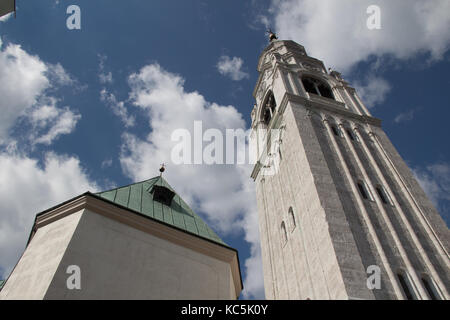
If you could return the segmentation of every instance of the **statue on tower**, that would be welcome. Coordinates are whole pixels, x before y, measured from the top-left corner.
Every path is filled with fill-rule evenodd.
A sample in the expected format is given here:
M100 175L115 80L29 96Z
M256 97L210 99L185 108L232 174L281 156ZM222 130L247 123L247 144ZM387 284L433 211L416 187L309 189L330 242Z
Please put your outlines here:
M269 34L269 41L272 42L273 40L277 40L278 39L275 33L274 34L270 28L268 28L270 29L265 32Z
M159 168L160 175L161 177L164 172L165 170L165 165L166 164L162 163L160 169Z

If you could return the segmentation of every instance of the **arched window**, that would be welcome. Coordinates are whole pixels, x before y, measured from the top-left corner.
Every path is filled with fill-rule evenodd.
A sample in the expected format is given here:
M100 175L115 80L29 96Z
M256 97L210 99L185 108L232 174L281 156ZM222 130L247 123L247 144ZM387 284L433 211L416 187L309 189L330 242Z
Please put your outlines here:
M360 142L360 140L358 136L352 129L348 128L347 130L346 128L346 131L349 137L352 141Z
M331 128L335 136L341 137L341 133L340 129L338 129L336 125L331 125Z
M352 129L346 129L346 131L349 137L352 141L356 141L357 140L354 134L351 130Z
M304 87L307 92L331 99L335 99L334 98L332 91L328 85L322 81L308 76L304 76L303 78L302 76L302 82Z
M431 300L441 300L440 296L434 283L431 278L427 275L423 275L421 278L423 284Z
M273 93L270 91L265 100L262 106L262 119L265 124L268 125L274 114L275 113L276 105L275 99Z
M407 300L417 300L417 297L413 289L412 285L408 276L405 271L401 271L397 273L397 277L400 284L403 290L405 296Z
M317 91L314 80L310 78L306 77L303 77L302 80L303 85L305 89L308 93L318 94Z
M290 207L288 211L289 221L290 219L291 232L295 229L296 225L296 221L292 207Z
M364 199L373 201L373 198L365 182L361 180L360 179L357 183L358 188L360 193L363 198Z
M333 99L334 99L334 97L331 90L328 86L323 83L320 83L318 86L319 91L321 96L326 98Z
M376 191L379 197L384 204L392 204L388 195L384 188L380 185L379 184L376 188Z
M284 220L281 224L281 229L282 243L283 247L287 242L287 232Z

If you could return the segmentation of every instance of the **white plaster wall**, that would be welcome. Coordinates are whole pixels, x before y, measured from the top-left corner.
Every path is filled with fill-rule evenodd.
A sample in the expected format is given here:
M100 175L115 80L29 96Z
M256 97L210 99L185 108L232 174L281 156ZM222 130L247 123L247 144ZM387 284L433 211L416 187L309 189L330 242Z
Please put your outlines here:
M45 299L236 299L229 264L148 234L95 213L86 210L70 243L48 290L45 295ZM81 290L67 290L66 281L69 275L65 273L69 265L78 265L81 270Z
M0 293L0 299L43 299L58 267L82 215L82 211L79 211L38 229L29 245L13 271L7 282Z

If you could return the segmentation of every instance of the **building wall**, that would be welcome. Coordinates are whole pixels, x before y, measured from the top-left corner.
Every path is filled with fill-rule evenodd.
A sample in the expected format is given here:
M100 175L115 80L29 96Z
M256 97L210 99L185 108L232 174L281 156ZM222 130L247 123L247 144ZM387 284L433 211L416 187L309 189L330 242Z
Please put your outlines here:
M373 298L372 294L365 288L365 273L331 174L322 149L314 133L313 124L304 107L300 105L289 104L283 116L285 126L281 150L282 158L278 173L274 175L258 176L257 193L258 209L261 215L260 224L265 279L266 299L324 299ZM284 241L281 225L284 221L287 232L287 241ZM288 213L291 206L295 219L295 229ZM325 199L320 193L326 194Z
M77 228L45 295L44 299L236 299L229 264L161 239L90 211L85 210ZM81 273L81 290L68 290L65 284L69 275L65 272L70 265L76 265L80 267Z
M35 235L0 293L0 299L237 299L230 264L165 240L88 210L84 209L37 229ZM68 290L67 281L74 273L67 273L68 267L73 265L80 267L80 289Z
M38 229L29 245L20 259L0 293L0 299L43 299L56 272L63 256L75 231L84 211L79 211Z

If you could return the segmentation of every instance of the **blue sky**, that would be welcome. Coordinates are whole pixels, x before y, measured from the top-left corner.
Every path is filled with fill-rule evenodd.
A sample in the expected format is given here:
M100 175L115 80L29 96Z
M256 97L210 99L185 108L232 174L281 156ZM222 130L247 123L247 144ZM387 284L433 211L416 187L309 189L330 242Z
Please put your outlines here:
M166 178L194 209L202 215L227 243L239 250L247 298L263 298L256 207L248 167L224 165L170 165L170 133L177 128L191 128L193 120L201 120L208 128L249 128L254 99L252 93L258 75L256 68L258 57L268 42L264 32L269 25L281 39L291 39L303 44L309 54L324 61L325 65L342 72L345 79L355 86L373 115L383 120L383 127L402 156L412 169L448 224L450 220L450 150L447 140L450 135L449 119L450 83L449 76L450 4L447 0L411 1L312 0L206 1L104 1L17 0L17 18L4 17L0 23L0 179L0 276L6 277L22 252L35 214L86 190L97 191L153 177L163 161L167 164ZM381 9L381 30L368 30L366 7L376 3ZM67 7L74 4L81 8L81 30L70 30L66 27Z

